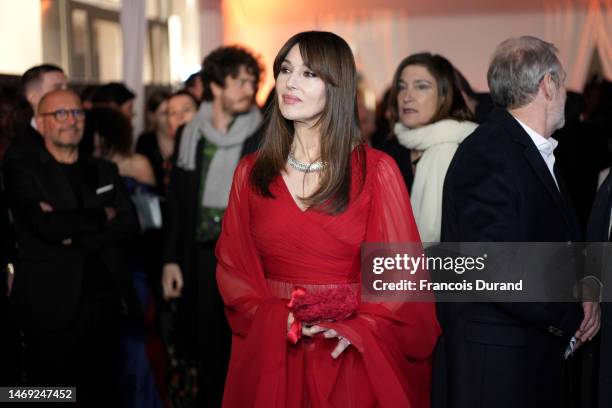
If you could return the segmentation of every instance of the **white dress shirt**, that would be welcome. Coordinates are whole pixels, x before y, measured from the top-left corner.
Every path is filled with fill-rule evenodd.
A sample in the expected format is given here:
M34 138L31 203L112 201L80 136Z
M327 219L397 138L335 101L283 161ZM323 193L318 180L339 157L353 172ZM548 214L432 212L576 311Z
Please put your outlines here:
M530 137L539 151L547 166L554 181L559 190L559 186L554 173L554 165L555 161L554 150L558 145L558 141L551 137L545 138L534 130L518 119L514 117L517 121L523 128Z

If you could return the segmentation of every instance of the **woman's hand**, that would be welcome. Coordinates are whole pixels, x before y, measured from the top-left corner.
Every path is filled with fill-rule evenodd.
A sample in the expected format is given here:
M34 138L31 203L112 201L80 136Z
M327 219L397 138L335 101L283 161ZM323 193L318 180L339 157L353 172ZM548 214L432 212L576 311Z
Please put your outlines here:
M340 335L333 329L327 329L318 325L308 326L303 325L302 330L302 336L312 337L316 334L323 333L323 336L328 339L335 338L339 339L338 343L334 349L331 354L332 358L336 359L351 345L350 341L344 337Z
M295 319L292 312L289 312L288 316L287 325L287 332L288 334L290 330L292 325L295 321Z

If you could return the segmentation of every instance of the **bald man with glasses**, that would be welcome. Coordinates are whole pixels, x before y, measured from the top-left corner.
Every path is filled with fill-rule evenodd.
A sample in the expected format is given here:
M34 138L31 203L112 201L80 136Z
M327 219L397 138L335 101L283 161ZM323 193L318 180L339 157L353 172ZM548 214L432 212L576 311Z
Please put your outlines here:
M119 243L138 232L138 223L135 212L114 164L97 159L80 157L78 147L82 137L85 116L78 96L70 91L56 89L41 98L35 118L37 128L43 138L44 146L35 158L9 163L4 170L9 207L14 214L18 245L12 298L26 345L26 374L28 386L77 386L77 400L84 406L117 406L116 369L118 354L118 329L122 297L128 304L128 309L140 315Z

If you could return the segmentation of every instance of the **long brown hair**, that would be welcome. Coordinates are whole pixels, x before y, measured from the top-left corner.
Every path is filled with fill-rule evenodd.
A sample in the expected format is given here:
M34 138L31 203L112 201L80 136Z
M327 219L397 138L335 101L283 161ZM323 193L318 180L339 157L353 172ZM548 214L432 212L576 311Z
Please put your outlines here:
M274 79L278 77L282 63L293 46L298 45L304 64L324 81L326 92L326 102L321 115L316 124L320 128L321 140L321 160L327 163L321 174L320 187L310 196L301 198L307 206L332 214L336 214L345 210L349 201L351 182L351 149L356 148L359 159L365 164L357 118L356 103L357 76L353 55L349 46L340 36L329 32L309 31L294 35L282 47L275 59L273 67ZM285 167L288 155L294 139L294 129L293 122L284 118L280 111L277 97L272 104L269 125L252 171L250 180L255 189L264 196L273 198L269 186L273 179L278 176Z
M443 119L451 118L460 121L467 120L471 120L473 116L463 98L457 79L454 66L445 58L439 55L424 52L410 55L403 60L399 65L394 75L389 98L389 102L391 107L391 122L393 126L398 120L398 104L397 99L399 91L399 82L402 72L407 66L414 65L418 65L424 67L434 78L437 84L438 95L437 93L438 108L429 123L433 123Z

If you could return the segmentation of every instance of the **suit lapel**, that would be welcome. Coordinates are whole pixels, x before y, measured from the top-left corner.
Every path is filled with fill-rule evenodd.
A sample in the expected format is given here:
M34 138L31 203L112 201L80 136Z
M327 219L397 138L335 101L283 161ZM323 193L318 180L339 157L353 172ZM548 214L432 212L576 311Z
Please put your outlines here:
M536 147L532 142L532 146L527 146L524 151L524 155L540 181L541 181L552 198L561 211L565 212L566 205L560 191L557 186L547 166Z
M576 228L576 225L569 202L569 196L564 197L562 194L566 194L562 186L562 181L558 178L559 189L541 154L529 136L512 115L504 110L498 113L498 118L504 127L510 134L514 141L520 144L524 147L524 154L526 159L539 180L544 186L553 201L560 211L568 226L573 232Z
M570 222L573 227L575 236L574 241L583 240L584 238L584 227L579 220L576 212L574 204L564 179L556 163L555 162L554 170L555 176L557 180L561 192L561 196L565 205L566 213L566 219Z
M608 179L603 189L603 193L605 198L603 211L604 213L603 231L601 235L602 239L602 242L610 241L610 234L609 230L611 213L612 203L612 187L610 175L606 178Z

